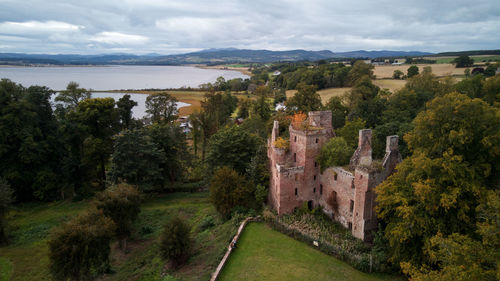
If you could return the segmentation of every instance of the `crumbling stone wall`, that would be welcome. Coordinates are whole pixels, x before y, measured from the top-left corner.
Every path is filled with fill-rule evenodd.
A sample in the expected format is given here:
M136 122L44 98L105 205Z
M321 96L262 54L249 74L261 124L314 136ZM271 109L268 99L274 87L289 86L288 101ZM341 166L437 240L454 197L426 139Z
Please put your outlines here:
M288 149L274 147L273 143L278 138L279 128L279 123L275 120L271 138L268 142L268 154L271 170L269 201L279 214L289 213L305 204L313 208L321 206L324 212L343 225L351 229L354 236L364 240L370 240L372 231L377 229L377 221L374 209L375 205L375 197L374 188L394 171L396 166L401 160L401 156L398 150L398 136L387 136L386 153L380 167L375 167L372 158L372 152L371 141L372 133L370 129L360 130L357 149L350 160L350 169L353 173L340 167L330 167L320 174L320 168L316 158L321 148L329 139L335 135L331 124L331 111L315 111L308 114L307 126L303 128L295 128L290 124L290 145Z

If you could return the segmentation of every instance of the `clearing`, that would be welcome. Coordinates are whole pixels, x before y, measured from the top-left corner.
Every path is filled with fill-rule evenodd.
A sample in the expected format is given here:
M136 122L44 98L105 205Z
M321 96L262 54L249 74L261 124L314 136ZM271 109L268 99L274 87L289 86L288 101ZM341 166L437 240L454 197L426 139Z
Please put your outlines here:
M170 274L183 280L208 280L224 254L227 246L238 226L234 221L221 222L208 198L208 192L200 193L176 193L157 195L148 195L141 207L141 212L135 226L135 231L129 241L128 253L123 252L117 248L117 242L112 243L111 260L112 269L115 273L103 276L98 280L164 280L163 274ZM89 208L92 203L87 200L78 202L30 203L17 205L7 215L7 230L11 237L9 246L0 248L0 280L52 280L49 270L48 247L47 242L50 231L57 226ZM164 272L166 262L160 258L159 247L159 236L167 220L174 215L178 215L187 220L191 227L191 235L194 241L193 248L193 254L186 265L173 272ZM206 221L210 217L213 222L212 226L206 226Z
M342 96L351 89L350 87L346 87L344 88L332 88L322 89L317 91L320 96L323 103L324 104L326 104L330 98L334 96L338 96L340 97ZM293 97L297 91L298 90L287 90L286 93L287 99Z
M295 240L270 228L262 223L249 223L240 237L237 246L225 266L218 280L293 280L308 280L312 281L337 280L367 280L401 280L401 278L384 274L369 274L358 271L346 263L325 254L301 242Z
M429 66L432 68L432 73L439 77L451 75L463 75L465 68L457 68L452 64L415 64L419 69L421 73L424 67ZM377 79L386 78L392 78L393 74L395 70L399 70L406 74L408 69L411 65L382 65L378 66L375 66L374 73Z

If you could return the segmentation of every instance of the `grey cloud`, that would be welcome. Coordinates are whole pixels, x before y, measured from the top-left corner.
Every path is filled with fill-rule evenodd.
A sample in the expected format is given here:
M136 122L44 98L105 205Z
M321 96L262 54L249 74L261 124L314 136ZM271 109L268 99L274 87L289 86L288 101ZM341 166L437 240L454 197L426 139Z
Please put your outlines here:
M301 48L315 50L328 49L334 51L395 49L400 50L445 51L475 49L492 49L500 47L500 7L495 0L479 0L474 2L459 0L433 0L407 1L385 0L380 1L360 0L343 1L331 0L221 1L144 0L76 1L64 1L30 0L22 1L2 0L0 4L0 52L73 53L99 53L121 51L136 53L156 52L166 54L192 51L207 48L235 47L240 48L284 50Z

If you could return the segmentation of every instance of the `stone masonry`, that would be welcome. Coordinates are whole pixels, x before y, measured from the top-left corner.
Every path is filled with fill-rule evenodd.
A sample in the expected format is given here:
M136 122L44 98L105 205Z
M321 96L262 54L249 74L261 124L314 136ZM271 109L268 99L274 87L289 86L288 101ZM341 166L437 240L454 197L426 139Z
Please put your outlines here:
M369 242L372 238L372 230L376 230L378 226L375 211L375 195L374 188L394 172L396 165L402 160L398 148L398 136L388 136L386 144L386 154L381 162L372 161L371 129L359 130L358 147L351 159L348 170L341 167L329 167L321 173L316 158L322 146L331 138L335 136L331 123L331 111L325 111L309 112L308 117L303 126L289 125L289 148L276 147L275 143L279 133L279 121L274 121L272 135L268 142L268 153L271 171L269 201L279 214L290 213L306 204L309 208L322 207L324 212L347 228L351 229L353 236Z

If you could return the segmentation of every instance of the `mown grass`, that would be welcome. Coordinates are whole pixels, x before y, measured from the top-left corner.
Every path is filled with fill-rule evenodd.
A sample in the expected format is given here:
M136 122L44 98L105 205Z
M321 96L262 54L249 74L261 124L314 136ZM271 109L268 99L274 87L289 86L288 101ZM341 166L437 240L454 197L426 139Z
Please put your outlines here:
M399 280L401 278L383 274L369 274L358 271L347 264L333 257L327 255L307 245L274 230L262 223L250 223L245 229L240 238L235 249L223 270L219 280L281 280L308 280L312 281L337 280Z
M139 217L135 224L135 230L129 242L127 254L118 249L116 241L112 244L111 261L113 273L102 276L100 280L163 280L164 276L169 275L184 280L208 280L224 253L226 248L237 228L237 223L233 221L222 222L217 216L215 211L208 198L208 193L177 193L154 196L149 196L142 205ZM68 202L25 204L16 207L7 215L8 229L10 236L10 245L0 248L0 280L48 280L52 280L49 270L48 247L47 243L50 231L55 227L88 209L91 204L89 200L76 203ZM186 265L175 271L170 271L165 268L166 262L160 257L159 246L159 237L166 221L174 215L178 215L187 220L192 228L191 234L194 241L192 255ZM201 229L200 225L208 216L214 219L215 225L207 229Z

